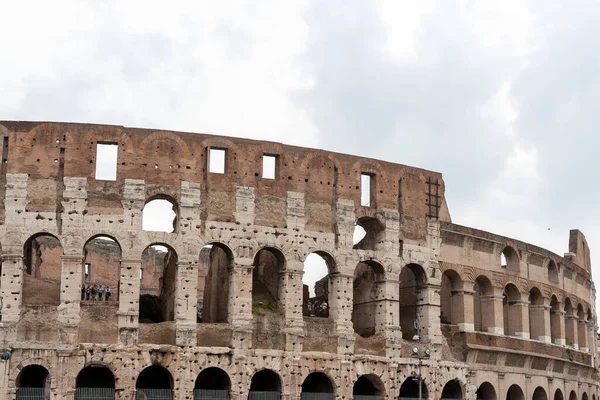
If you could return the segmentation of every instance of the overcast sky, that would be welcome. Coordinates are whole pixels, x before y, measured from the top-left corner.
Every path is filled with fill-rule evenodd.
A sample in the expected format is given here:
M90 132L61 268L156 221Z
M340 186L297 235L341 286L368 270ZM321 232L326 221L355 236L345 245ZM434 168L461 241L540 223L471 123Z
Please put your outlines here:
M600 253L600 216L598 179L600 138L596 133L600 95L600 4L596 1L543 1L505 0L480 2L468 1L264 1L256 2L178 2L118 1L6 2L0 7L3 16L0 28L0 119L76 121L212 133L270 140L372 157L442 171L447 187L446 196L454 222L522 239L561 254L568 250L568 229L579 228L586 235L594 256Z

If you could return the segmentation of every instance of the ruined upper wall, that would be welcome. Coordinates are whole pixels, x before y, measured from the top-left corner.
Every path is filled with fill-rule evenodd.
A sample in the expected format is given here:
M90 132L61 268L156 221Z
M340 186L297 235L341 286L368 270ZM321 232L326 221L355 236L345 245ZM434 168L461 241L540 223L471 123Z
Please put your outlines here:
M444 197L444 183L440 173L372 159L276 143L202 134L161 131L101 125L62 123L0 121L0 134L3 138L2 191L6 183L6 174L28 173L28 212L60 212L64 177L87 177L87 213L121 214L124 183L127 179L145 180L146 200L159 196L168 196L179 202L181 181L199 183L202 189L201 219L227 222L235 220L236 204L235 197L236 187L254 187L256 225L283 227L286 223L286 200L288 191L303 193L306 206L306 229L324 232L335 232L335 206L338 200L353 201L359 215L375 216L378 211L390 209L400 211L403 237L418 239L424 238L426 215L433 214L443 221L451 221ZM115 181L95 180L96 146L100 143L118 144L117 176ZM225 174L207 172L209 148L226 149ZM361 174L372 175L370 207L361 207ZM262 179L263 155L277 156L275 179ZM4 207L0 213L4 221Z

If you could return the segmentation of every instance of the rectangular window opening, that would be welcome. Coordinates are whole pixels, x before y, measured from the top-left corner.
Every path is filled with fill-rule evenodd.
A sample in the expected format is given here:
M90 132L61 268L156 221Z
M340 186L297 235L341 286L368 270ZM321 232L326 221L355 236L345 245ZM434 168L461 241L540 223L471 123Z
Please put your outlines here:
M269 179L275 179L276 177L276 166L277 156L273 155L263 155L263 165L262 178Z
M116 181L117 173L117 166L118 144L114 143L97 143L96 160L95 180L101 180Z
M87 279L89 279L91 271L91 264L89 263L85 263L85 269L84 267L85 277Z
M209 173L224 174L225 172L226 149L214 148L209 148Z
M361 206L365 206L368 207L372 206L372 195L373 191L372 188L372 184L374 180L370 174L362 173L361 176Z

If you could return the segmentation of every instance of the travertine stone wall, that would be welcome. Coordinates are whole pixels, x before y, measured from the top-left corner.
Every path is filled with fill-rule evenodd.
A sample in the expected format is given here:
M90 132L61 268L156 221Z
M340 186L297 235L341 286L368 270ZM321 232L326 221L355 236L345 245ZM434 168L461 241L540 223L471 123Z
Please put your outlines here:
M160 366L169 372L175 399L191 399L198 375L210 368L219 368L230 380L228 388L231 399L246 399L256 373L268 368L279 380L283 399L298 399L308 374L319 373L330 383L336 399L351 399L355 382L365 377L374 388L372 394L386 398L417 397L409 388L420 375L429 397L504 398L517 390L529 399L539 387L550 397L574 393L577 399L597 400L599 383L595 357L596 310L589 251L583 233L571 230L567 255L563 257L520 241L453 224L444 198L444 180L437 172L365 158L271 143L201 134L143 130L116 126L0 121L6 161L1 170L3 203L0 209L0 247L2 256L0 348L9 355L0 360L0 398L13 399L34 364L47 369L46 392L53 399L75 399L78 373L90 365L111 370L117 399L135 399L137 379L147 366ZM108 302L81 301L86 242L98 236L109 236L118 244L120 255L114 301ZM60 303L28 304L23 287L43 289L54 283L26 273L24 245L41 233L60 241ZM160 293L172 315L157 323L139 322L142 255L151 244L171 249L159 282L153 278L148 287ZM327 260L329 318L303 316L303 267L308 255L315 252ZM279 292L276 310L266 310L253 303L252 292L256 255L262 248L277 253L282 261L266 286ZM173 202L177 216L174 232L143 231L142 218L145 203L158 198ZM96 144L107 143L118 145L117 176L114 181L95 180ZM226 150L225 174L210 173L208 166L211 147ZM261 178L263 155L276 155L275 179ZM372 176L370 205L361 206L361 173ZM217 263L227 278L208 290L198 288L213 273ZM201 262L200 251L207 244L219 249L213 261ZM366 229L366 237L355 245L353 235L357 224ZM357 272L371 269L367 284L356 283ZM205 308L204 322L198 322L199 303ZM501 266L501 254L507 257L507 266Z

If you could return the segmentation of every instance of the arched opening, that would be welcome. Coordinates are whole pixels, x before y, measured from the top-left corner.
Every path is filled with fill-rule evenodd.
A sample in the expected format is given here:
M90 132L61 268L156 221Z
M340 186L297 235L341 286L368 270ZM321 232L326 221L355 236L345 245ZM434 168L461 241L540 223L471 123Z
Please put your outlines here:
M519 385L514 384L509 387L509 388L507 392L506 400L524 400L524 394Z
M16 379L17 393L17 400L41 399L45 400L50 398L50 376L47 369L39 365L28 365L22 369Z
M530 338L534 340L545 341L547 335L545 331L545 325L543 322L545 319L544 313L546 313L546 309L544 305L544 300L539 289L534 286L530 291L528 301L529 299L529 326Z
M577 400L577 395L575 391L571 391L569 395L569 400Z
M487 382L483 382L479 387L476 392L476 398L479 400L497 400L497 396L496 391L494 387L491 383Z
M578 346L579 350L584 351L588 351L587 346L588 348L587 341L587 316L581 304L578 304L577 309L577 318Z
M172 377L169 371L163 367L156 365L152 365L152 366L145 368L138 377L136 383L136 400L155 400L171 400L173 395L172 390Z
M76 380L76 389L75 400L86 400L90 399L105 400L113 400L115 393L115 379L111 370L105 366L101 365L91 365L82 369L79 373Z
M560 305L556 296L552 295L550 303L551 310L550 311L550 326L551 330L550 334L551 336L551 342L555 344L562 344L562 338L560 332L561 314Z
M384 269L379 263L372 261L366 261L358 264L354 271L353 292L353 302L352 319L354 331L362 337L369 337L376 333L377 312L383 312L380 306L382 299L378 289L378 283L384 279Z
M323 252L314 252L308 255L304 263L303 288L303 316L329 318L329 309L330 305L329 301L330 283L329 273L334 270L334 263L330 256Z
M170 233L176 231L177 224L178 208L174 200L167 196L157 196L146 202L142 211L142 229L145 231L166 232Z
M281 393L281 380L278 374L272 370L268 369L264 369L255 373L252 378L251 383L250 390L248 394L248 400L279 400Z
M142 263L140 273L140 277L139 322L142 324L159 323L174 320L175 304L176 274L178 261L176 252L168 245L159 243L148 246L142 253Z
M582 395L582 400L587 400L589 399L587 394L585 391Z
M523 333L521 313L522 311L520 301L520 294L517 288L514 284L510 283L505 286L503 297L503 305L504 327L504 334L510 336L517 336Z
M564 397L562 391L560 389L556 389L554 396L554 400L564 400Z
M519 266L519 257L517 253L514 248L510 246L505 246L501 254L501 259L500 263L502 268L505 268L512 271L519 271L520 267Z
M369 217L362 217L357 220L353 237L353 249L368 250L375 250L378 242L381 240L381 236L384 229L383 225L375 218Z
M231 388L231 381L227 373L222 369L215 367L209 367L200 372L196 379L194 389L194 400L226 399L228 399Z
M565 338L566 345L570 347L575 347L576 343L576 316L574 315L574 311L570 298L565 298L564 313Z
M355 382L353 388L353 396L354 400L379 400L384 398L385 394L385 388L381 379L377 376L373 374L360 376Z
M493 288L490 280L484 276L479 276L475 281L473 288L474 294L474 330L482 332L489 332L494 325L493 305L490 303L490 299L493 294Z
M272 248L265 248L258 251L255 257L253 265L252 296L252 303L253 311L259 309L273 311L277 311L280 299L281 285L281 275L285 268L285 259L283 255L279 250Z
M556 263L552 260L550 260L548 264L547 270L548 274L548 280L554 283L558 283L558 269Z
M456 379L449 381L445 384L441 395L441 399L463 399L463 391L460 382Z
M63 248L58 238L45 232L31 236L25 243L24 250L23 296L22 297L23 305L34 306L58 306L60 303L61 281Z
M301 400L314 400L317 396L313 395L319 392L318 398L321 400L334 399L334 388L332 382L326 374L319 372L313 372L306 377L302 385Z
M120 271L121 249L119 243L112 238L107 236L99 235L88 240L84 247L84 263L82 267L82 276L81 301L113 301L118 300L118 291L120 276Z
M541 387L537 387L534 392L532 398L532 400L548 400L547 394L545 390L540 386Z
M233 255L230 249L225 245L221 243L212 243L202 247L199 258L200 266L199 271L198 294L198 307L199 313L197 317L197 322L210 323L224 323L228 322L229 301L229 275L233 260Z
M453 270L447 270L442 273L442 278L440 296L440 320L442 324L448 324L457 325L460 323L464 322L461 317L464 313L464 298L462 295L463 283L457 272Z
M419 305L417 301L420 296L420 292L426 282L426 276L425 272L421 266L416 264L408 264L402 268L399 279L399 285L400 291L399 295L400 321L403 339L408 340L418 340L421 334L422 324L420 320L422 313Z
M413 400L419 398L424 399L428 399L428 390L423 378L420 378L416 376L412 377L412 376L407 378L402 384L400 388L399 400ZM421 390L419 396L419 380L421 379Z

